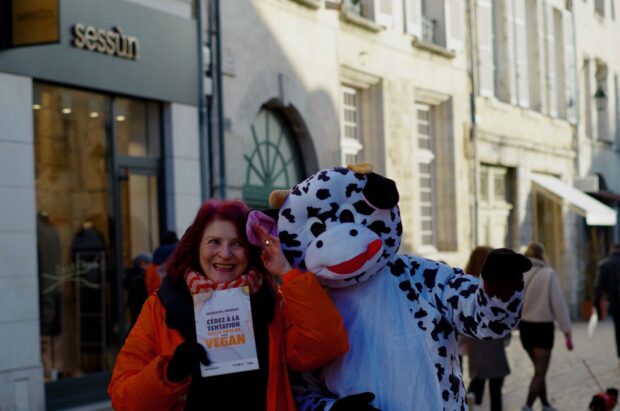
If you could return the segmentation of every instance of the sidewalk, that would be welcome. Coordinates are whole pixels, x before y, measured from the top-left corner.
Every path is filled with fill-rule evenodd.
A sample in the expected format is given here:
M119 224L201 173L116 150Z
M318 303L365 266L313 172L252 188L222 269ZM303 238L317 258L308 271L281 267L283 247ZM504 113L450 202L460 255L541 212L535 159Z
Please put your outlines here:
M592 339L587 334L587 323L581 322L573 324L574 351L570 352L565 347L563 335L556 329L554 349L552 353L551 364L546 378L549 401L560 411L587 411L592 396L601 390L589 374L583 362L585 360L603 388L613 387L620 388L620 369L615 347L613 332L613 324L609 318L599 323ZM503 391L503 399L504 411L520 411L525 402L530 381L533 374L532 364L522 347L518 334L514 334L507 352L512 373L505 380ZM475 407L474 411L489 411L488 383L485 389L485 397L481 406ZM469 381L467 369L467 359L464 363L464 373L466 388ZM541 410L540 400L534 404L533 410ZM615 410L620 410L618 405Z

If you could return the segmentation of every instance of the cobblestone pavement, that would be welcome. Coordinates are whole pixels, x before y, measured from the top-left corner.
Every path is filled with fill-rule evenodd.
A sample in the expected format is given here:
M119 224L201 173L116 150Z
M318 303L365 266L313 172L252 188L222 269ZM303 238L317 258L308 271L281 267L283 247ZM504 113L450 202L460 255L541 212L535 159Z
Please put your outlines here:
M548 373L546 379L549 402L561 411L587 411L592 396L601 390L590 374L583 362L585 360L603 388L613 387L620 388L620 367L616 353L613 332L613 324L609 318L599 324L592 338L587 335L587 322L578 322L573 325L573 337L575 348L571 353L565 347L563 335L556 328L554 348ZM505 411L520 411L525 402L530 381L533 374L533 367L519 340L519 336L515 333L510 344L507 348L507 352L512 373L506 378L503 389L503 403ZM485 397L482 405L475 407L474 411L489 411L488 384L485 388ZM466 359L465 358L464 369L465 385L469 382ZM542 408L538 399L533 408L535 411ZM614 410L620 410L619 405Z

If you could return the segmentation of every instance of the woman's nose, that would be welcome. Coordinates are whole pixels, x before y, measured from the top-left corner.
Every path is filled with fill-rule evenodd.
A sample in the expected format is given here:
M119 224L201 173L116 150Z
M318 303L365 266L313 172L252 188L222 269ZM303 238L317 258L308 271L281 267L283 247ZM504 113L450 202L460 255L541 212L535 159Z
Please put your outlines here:
M232 251L230 246L226 244L223 244L220 248L219 252L222 257L229 257L232 255Z

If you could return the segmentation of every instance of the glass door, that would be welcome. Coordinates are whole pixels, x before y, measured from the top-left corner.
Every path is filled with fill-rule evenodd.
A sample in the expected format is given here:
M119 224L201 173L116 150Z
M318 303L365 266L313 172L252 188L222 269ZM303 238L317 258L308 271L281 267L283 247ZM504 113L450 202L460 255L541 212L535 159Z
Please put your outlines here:
M47 410L60 409L86 402L106 399L106 385L117 354L131 323L128 301L127 274L137 256L150 254L158 244L163 212L160 207L161 165L160 105L154 102L118 97L43 83L33 83L33 106L35 141L35 184L36 188L41 350L46 386Z

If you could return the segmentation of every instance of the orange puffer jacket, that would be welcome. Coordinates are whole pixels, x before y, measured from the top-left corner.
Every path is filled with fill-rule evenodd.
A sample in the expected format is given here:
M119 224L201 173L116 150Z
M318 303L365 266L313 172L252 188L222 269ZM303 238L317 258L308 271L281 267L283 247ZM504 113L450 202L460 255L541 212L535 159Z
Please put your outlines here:
M295 407L289 379L288 371L304 372L317 368L348 351L348 337L340 314L320 285L314 274L292 270L284 276L276 301L274 317L268 328L269 342L269 369L267 389L267 411L295 411ZM167 327L165 319L166 311L157 295L152 295L147 300L138 319L117 358L108 390L115 410L152 411L183 410L191 381L191 376L179 383L170 382L165 377L168 364L175 349L184 339L178 331Z

